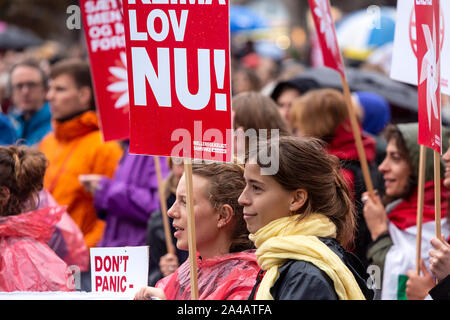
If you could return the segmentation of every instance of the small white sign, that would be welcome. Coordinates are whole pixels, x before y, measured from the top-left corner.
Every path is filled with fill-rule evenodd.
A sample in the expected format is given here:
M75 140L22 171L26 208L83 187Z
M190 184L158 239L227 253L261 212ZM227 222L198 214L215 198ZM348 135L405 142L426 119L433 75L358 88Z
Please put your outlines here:
M417 77L417 58L416 56L417 46L414 4L414 0L398 0L397 7L396 27L394 40L390 78L417 86L418 75ZM440 28L441 56L440 60L441 64L441 91L443 94L450 95L450 86L449 82L450 76L450 0L440 1Z
M143 246L139 247L90 248L91 270L91 288L92 292L111 292L123 294L133 294L143 287L148 285L149 246Z

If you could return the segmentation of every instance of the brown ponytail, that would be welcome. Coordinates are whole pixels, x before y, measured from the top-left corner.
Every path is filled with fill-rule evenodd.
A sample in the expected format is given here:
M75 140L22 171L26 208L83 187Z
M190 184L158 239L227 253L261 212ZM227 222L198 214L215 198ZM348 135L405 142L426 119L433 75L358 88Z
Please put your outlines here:
M246 184L243 177L244 171L244 167L238 164L216 163L203 165L201 164L193 164L192 174L203 177L209 181L209 187L208 194L210 202L213 208L218 209L223 205L227 204L231 206L234 212L234 225L230 248L229 249L230 252L238 252L254 248L253 242L249 240L248 235L249 235L243 215L243 207L238 202L238 198L244 189Z
M24 146L10 146L6 147L0 147L0 188L6 188L8 192L2 192L3 199L0 199L0 216L16 215L27 210L32 210L36 208L38 204L36 199L39 192L43 187L43 179L47 165L47 161L43 153L33 148L29 148Z

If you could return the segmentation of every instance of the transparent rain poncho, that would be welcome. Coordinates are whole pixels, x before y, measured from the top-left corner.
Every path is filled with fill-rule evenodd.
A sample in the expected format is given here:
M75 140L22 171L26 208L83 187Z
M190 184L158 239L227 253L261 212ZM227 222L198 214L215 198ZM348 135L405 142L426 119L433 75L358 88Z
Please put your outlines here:
M56 223L60 220L65 208L59 207L48 207L37 210L24 213L17 215L0 217L0 291L12 292L15 291L71 291L68 284L71 282L70 275L67 271L67 266L46 243L50 238L54 230Z
M208 259L203 259L197 256L198 272L198 282L199 300L247 300L255 284L257 274L260 269L253 251L242 251L244 252L232 253ZM168 300L191 300L190 271L190 264L188 259L172 274L160 280L156 285L157 288L163 289Z

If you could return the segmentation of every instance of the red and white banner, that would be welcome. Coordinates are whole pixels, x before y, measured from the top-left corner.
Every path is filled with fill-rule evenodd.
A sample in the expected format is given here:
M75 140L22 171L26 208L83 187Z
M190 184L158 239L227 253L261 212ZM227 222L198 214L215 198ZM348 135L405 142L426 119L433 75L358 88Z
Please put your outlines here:
M112 0L108 1L100 0L80 0L85 35L89 54L90 64L94 87L96 104L100 120L100 127L105 141L124 139L129 138L129 114L127 70L127 63L125 49L125 43L123 19L121 9L120 0Z
M90 251L91 279L91 287L93 292L102 292L127 293L132 296L141 288L148 285L148 272L149 246L140 246L138 247L123 247L91 248Z
M323 61L324 65L337 71L343 76L345 76L345 70L341 55L340 49L338 44L334 22L332 18L330 7L329 0L308 0L316 29L323 57Z
M392 56L392 60L390 77L395 80L408 83L413 85L417 85L418 76L417 67L417 48L416 27L415 4L415 0L398 0L397 3L395 33ZM440 22L440 35L439 39L441 51L441 82L440 82L442 94L450 95L450 59L444 57L450 57L450 1L440 1L440 14L439 18Z
M441 153L441 135L440 76L440 27L439 0L416 0L415 5L416 24L417 56L418 72L419 126L418 143L433 149Z
M128 73L130 96L130 153L168 156L231 162L232 142L230 60L229 0L174 0L144 1L127 0L123 2L127 49Z

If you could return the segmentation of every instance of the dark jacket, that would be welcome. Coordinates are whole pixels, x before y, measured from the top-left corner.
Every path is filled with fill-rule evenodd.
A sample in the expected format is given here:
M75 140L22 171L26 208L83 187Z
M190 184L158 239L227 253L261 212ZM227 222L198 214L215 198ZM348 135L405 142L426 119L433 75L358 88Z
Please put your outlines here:
M339 300L334 287L333 281L327 274L313 264L305 261L295 260L290 260L278 269L279 275L271 289L270 292L274 300ZM319 239L329 247L344 263L353 274L366 299L373 300L373 292L367 288L367 282L368 275L359 259L353 254L345 250L335 239L318 237ZM254 299L257 287L262 278L260 274L254 289L249 299Z
M433 288L429 291L430 296L435 300L450 300L450 275L449 275L441 281Z
M146 244L150 246L149 263L149 273L148 282L149 286L155 286L158 281L164 277L160 269L159 264L161 257L168 253L166 245L162 214L159 210L151 214L147 227ZM179 265L181 265L188 257L188 251L179 250L176 246L177 239L173 236L176 229L172 226L173 218L169 217L170 232L172 237L172 242L175 246L177 256ZM168 209L172 206L176 198L172 192L166 200Z

